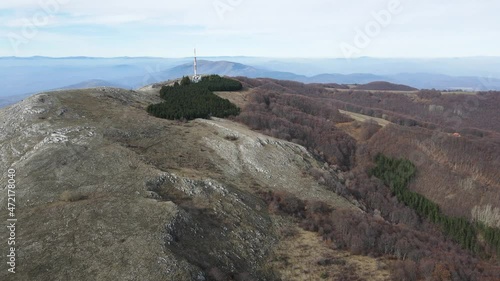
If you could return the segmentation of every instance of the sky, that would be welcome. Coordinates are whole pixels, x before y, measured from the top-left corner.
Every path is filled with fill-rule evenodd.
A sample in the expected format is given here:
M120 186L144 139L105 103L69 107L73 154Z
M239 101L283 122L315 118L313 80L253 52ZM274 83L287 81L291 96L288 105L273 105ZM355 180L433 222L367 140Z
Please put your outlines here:
M500 22L497 17L500 6L499 0L322 0L295 1L233 0L188 0L178 1L140 0L9 0L0 2L0 56L37 56L64 57L71 56L116 57L120 56L187 57L192 55L192 50L196 47L200 56L249 56L291 58L295 57L306 58L326 57L331 58L373 57L416 58L486 56L500 56Z

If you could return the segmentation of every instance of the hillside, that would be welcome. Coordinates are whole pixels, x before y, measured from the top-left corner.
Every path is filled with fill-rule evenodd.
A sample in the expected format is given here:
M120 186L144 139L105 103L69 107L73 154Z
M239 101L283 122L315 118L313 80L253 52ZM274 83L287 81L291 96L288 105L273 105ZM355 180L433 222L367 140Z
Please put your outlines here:
M269 79L252 80L239 78L249 89L251 93L231 95L220 93L235 103L245 102L238 120L259 131L304 145L319 158L346 170L346 190L336 190L342 194L356 198L362 205L362 209L396 226L405 226L420 234L397 234L396 248L406 243L413 245L405 249L411 258L404 263L413 270L398 271L396 267L392 273L396 280L413 280L411 276L429 279L431 274L420 269L425 263L446 264L447 269L469 268L459 272L455 271L452 280L498 280L497 269L491 266L485 271L477 264L460 264L465 260L488 257L495 259L500 253L500 244L498 224L499 201L498 196L499 184L497 167L500 138L493 132L486 132L479 129L494 124L485 122L482 127L472 130L464 128L463 133L447 133L446 123L421 123L402 113L421 108L420 102L442 94L435 91L423 91L406 93L332 90L328 85L307 85L294 82ZM301 224L307 230L318 231L327 242L356 253L374 255L388 255L405 260L399 249L392 253L387 231L394 232L368 219L364 222L372 231L350 228L349 237L346 241L345 232L337 233L338 221L348 221L353 224L360 223L363 219L328 212L324 214L305 215L305 219L315 221ZM379 153L400 159L409 159L416 168L416 172L403 196L396 198L387 181L385 185L371 175L375 157ZM478 94L477 99L467 94L442 96L444 102L463 100L475 105L467 110L478 111L487 116L495 113L488 109L496 103L496 92ZM455 244L467 251L450 254L449 250L429 246L428 240L446 236ZM278 203L278 209L284 213L296 217L301 217L301 207L291 209ZM429 205L440 211L440 217L423 217ZM270 204L276 204L283 195L269 195ZM354 120L339 116L339 111L352 116ZM449 115L436 115L434 120L447 119ZM383 250L376 250L378 243L385 245ZM480 118L465 113L463 117ZM356 140L355 145L347 134Z
M116 83L112 83L104 80L96 79L92 79L90 80L85 81L75 84L66 86L61 88L61 90L80 89L92 88L101 87L115 87L113 88L121 87L120 85Z
M205 280L215 280L217 274L231 274L240 280L274 280L278 271L267 266L267 260L272 258L275 245L281 234L280 218L269 213L262 200L256 195L257 191L287 191L305 200L325 199L334 208L359 210L346 200L325 188L306 172L312 168L323 170L323 164L314 159L303 147L256 133L237 123L218 119L185 123L150 117L145 110L147 105L161 101L158 92L138 92L109 88L95 89L63 91L39 94L0 111L1 148L0 169L14 168L16 172L18 202L16 208L17 217L22 226L17 233L19 246L18 271L15 276L2 269L1 280ZM0 204L7 205L6 192L1 192ZM0 238L6 239L7 232L1 231ZM6 174L2 173L0 181L6 182ZM6 212L2 212L1 219L6 220Z
M227 61L218 61L198 60L198 71L202 74L216 74L226 76L244 76L252 78L263 77L272 77L277 79L298 80L306 77L302 75L298 75L290 72L281 72L263 69L244 64ZM172 68L166 71L165 70L157 75L166 79L170 79L188 75L192 75L193 69L192 61Z
M417 91L418 89L404 85L391 83L382 81L377 81L362 85L360 85L356 86L355 89L360 90L367 90L386 91Z
M186 121L159 119L147 113L147 106L168 101L160 97L161 87L145 87L137 91L103 87L42 93L0 110L0 170L16 170L16 216L21 226L17 231L18 274L12 276L5 270L0 273L1 280L337 280L499 280L497 232L488 228L497 226L498 194L498 141L495 122L484 124L459 136L447 133L443 115L418 115L422 104L433 105L434 111L468 99L463 95L443 95L430 91L403 93L334 89L327 85L237 77L244 90L214 93L241 108L241 113L228 119L211 118ZM379 170L373 175L377 153L412 162L412 178L408 180L405 193L434 202L442 212L440 220L464 222L484 227L465 234L436 223L396 196L387 181L396 170ZM492 116L497 96L493 92L479 94L480 116ZM464 124L480 121L473 114L464 114ZM4 191L0 196L0 205L7 205L8 195ZM472 249L461 241L478 241ZM7 239L8 232L0 231L0 239ZM6 221L8 212L1 212L0 218ZM3 172L0 181L7 182L8 176ZM405 116L400 108L410 109Z
M250 96L245 97L253 104L242 111L241 120L251 125L255 124L255 117L248 118L247 115L256 116L267 114L266 109L258 106L263 104L273 112L281 112L279 117L292 119L291 115L299 116L296 110L305 109L316 117L323 115L326 110L324 106L329 106L329 112L337 109L356 120L351 122L338 117L327 116L327 119L336 123L335 127L341 129L357 139L356 165L369 166L373 156L379 152L399 158L409 158L417 164L420 171L411 187L437 202L446 213L471 219L476 216L473 210L483 209L493 205L493 211L500 209L498 193L500 186L497 166L500 158L500 131L498 115L494 108L500 106L500 94L496 92L481 92L476 95L464 94L444 95L437 91L421 91L395 94L391 91L331 90L329 85L307 85L268 79L261 79L249 86L255 92L253 100ZM276 91L287 93L280 95L281 101L276 98ZM274 107L270 107L263 102L267 98ZM279 135L276 131L285 129L274 127L274 134ZM285 104L289 107L281 110L281 104ZM372 123L377 123L385 127L379 128ZM301 99L301 106L293 101ZM263 124L256 127L267 129ZM295 109L290 109L291 104Z
M391 83L407 85L418 89L465 90L471 91L482 90L500 90L499 74L495 62L500 60L496 58L434 59L430 60L357 58L348 60L340 59L287 59L244 57L199 57L199 71L203 74L215 74L231 76L242 76L254 78L262 77L311 83L364 84L377 81L386 81ZM192 58L121 57L113 58L75 57L60 58L38 57L0 57L0 74L3 79L0 82L0 107L12 103L1 100L7 97L15 103L27 96L49 90L65 88L108 86L135 89L151 84L192 74L193 70ZM407 73L410 69L414 73Z

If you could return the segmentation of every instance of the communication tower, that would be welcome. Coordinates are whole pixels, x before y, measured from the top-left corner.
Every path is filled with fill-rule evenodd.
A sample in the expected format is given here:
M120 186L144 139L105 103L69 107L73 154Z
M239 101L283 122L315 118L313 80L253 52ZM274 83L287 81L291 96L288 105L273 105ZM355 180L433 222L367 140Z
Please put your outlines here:
M196 47L194 50L194 74L192 78L192 82L196 83L200 81L202 76L198 75L197 64L197 60Z

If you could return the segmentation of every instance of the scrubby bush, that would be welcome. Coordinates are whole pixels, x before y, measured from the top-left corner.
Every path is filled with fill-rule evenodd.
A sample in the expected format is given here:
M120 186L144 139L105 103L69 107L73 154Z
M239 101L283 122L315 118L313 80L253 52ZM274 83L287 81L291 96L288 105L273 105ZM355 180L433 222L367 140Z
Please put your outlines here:
M291 194L280 192L268 192L260 194L274 213L291 216L296 220L303 229L319 233L328 246L334 249L347 250L354 254L368 255L376 257L390 256L398 260L390 267L394 280L496 280L499 276L494 267L485 268L472 257L470 252L465 251L439 233L428 229L424 231L417 231L402 224L396 225L385 222L365 213L348 210L336 210L328 208L326 204L315 201L303 201ZM447 275L449 279L436 279Z
M360 136L361 140L365 140L363 141L370 139L374 134L378 132L378 131L381 127L378 123L370 119L365 121L360 124Z
M288 89L274 81L273 83L265 84L259 87L259 91L253 94L243 111L236 119L254 129L258 130L271 136L293 142L306 147L318 157L344 169L350 168L353 164L356 146L355 140L346 133L336 127L337 123L350 122L350 118L340 113L334 105L324 100L306 96L302 93L314 92L316 88L288 82L283 85L290 84L297 88ZM284 93L277 93L267 88L277 88ZM300 90L304 90L299 94L289 94Z

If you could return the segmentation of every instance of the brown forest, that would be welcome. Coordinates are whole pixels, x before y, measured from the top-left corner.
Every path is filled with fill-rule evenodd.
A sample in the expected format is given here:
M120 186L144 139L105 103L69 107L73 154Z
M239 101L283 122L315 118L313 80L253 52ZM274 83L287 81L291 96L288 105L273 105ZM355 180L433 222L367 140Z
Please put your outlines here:
M429 90L401 93L331 89L331 85L311 84L265 79L238 78L248 93L246 103L236 120L266 134L303 145L319 158L330 164L330 169L310 171L328 188L360 204L365 214L331 209L321 202L304 202L286 193L267 193L261 194L274 212L293 217L302 228L319 233L329 247L349 250L353 253L374 256L387 256L394 259L392 273L395 280L500 280L497 250L486 247L478 254L462 248L445 235L441 227L422 217L395 197L391 189L380 180L370 175L375 155L380 152L390 157L410 159L418 171L408 187L437 204L445 216L463 217L470 221L500 228L500 222L494 220L500 215L500 114L496 111L500 106L500 92L485 92L474 95L443 94L437 91ZM387 120L393 123L383 127L373 121L355 121L348 116L340 113L339 109ZM345 185L338 185L334 172L340 169L345 178Z

